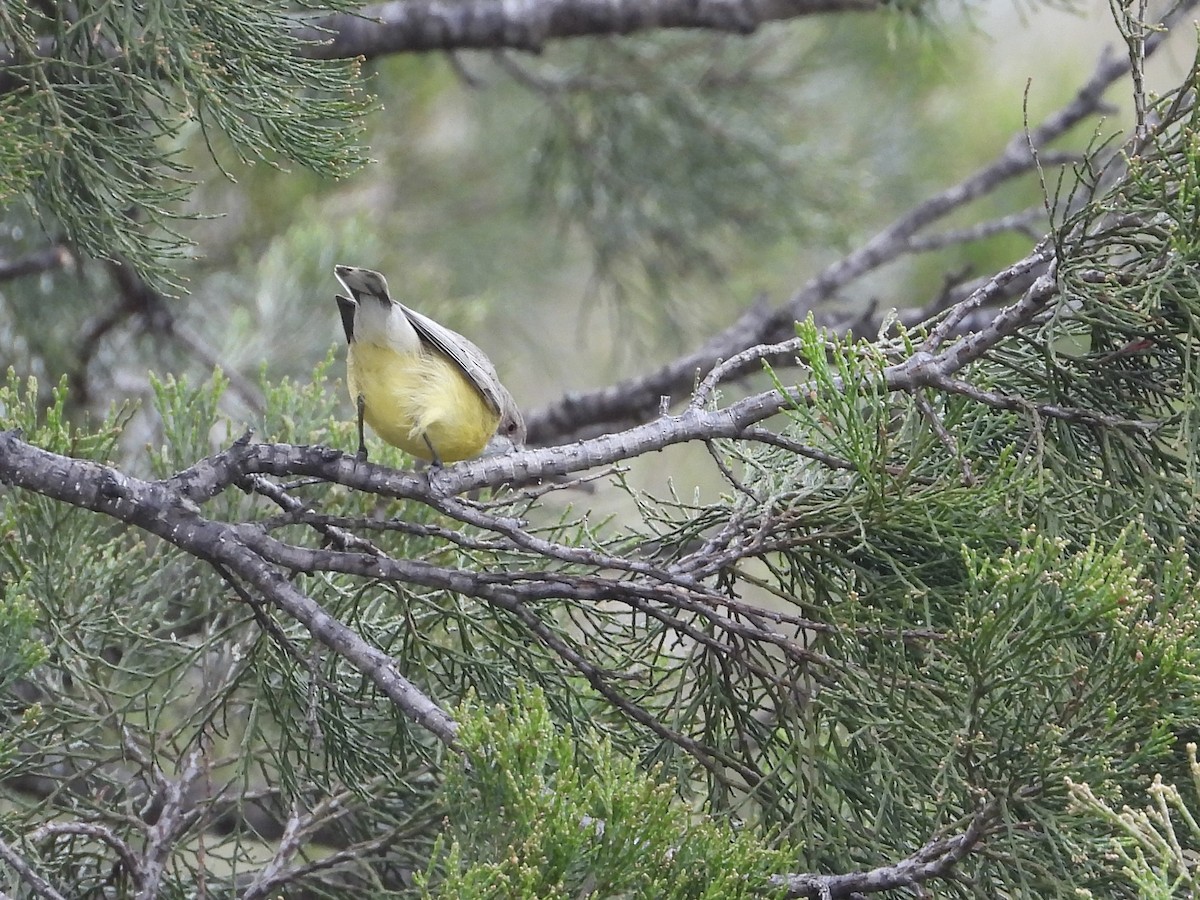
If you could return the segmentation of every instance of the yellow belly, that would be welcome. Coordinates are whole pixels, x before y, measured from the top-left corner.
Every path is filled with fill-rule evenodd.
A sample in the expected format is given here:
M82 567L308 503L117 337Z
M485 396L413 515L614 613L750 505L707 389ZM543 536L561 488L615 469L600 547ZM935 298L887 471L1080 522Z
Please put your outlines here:
M428 460L433 459L426 438L444 463L478 456L495 432L500 418L458 366L434 350L423 348L420 353L404 354L373 344L351 342L347 358L348 383L352 400L364 396L364 420L381 439L413 455Z

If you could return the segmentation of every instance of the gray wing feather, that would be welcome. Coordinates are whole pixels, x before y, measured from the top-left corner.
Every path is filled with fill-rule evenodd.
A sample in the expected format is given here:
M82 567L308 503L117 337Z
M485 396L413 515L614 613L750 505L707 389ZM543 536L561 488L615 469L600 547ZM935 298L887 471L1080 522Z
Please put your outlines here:
M507 392L501 385L496 370L484 353L472 342L429 318L398 303L419 335L457 364L479 390L494 412L503 414ZM512 406L511 396L507 405Z

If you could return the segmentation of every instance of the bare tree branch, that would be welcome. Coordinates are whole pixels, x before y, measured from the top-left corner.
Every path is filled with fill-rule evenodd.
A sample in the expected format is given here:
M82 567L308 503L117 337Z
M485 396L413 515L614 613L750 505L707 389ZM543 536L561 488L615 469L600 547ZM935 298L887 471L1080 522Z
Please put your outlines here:
M542 0L511 0L499 3L488 0L449 2L442 0L404 1L370 6L355 14L341 14L320 18L294 30L294 36L307 43L302 53L317 59L364 58L403 52L506 48L539 52L549 41L590 36L622 35L651 30L689 28L748 33L769 22L831 12L864 12L880 10L883 5L875 0L701 0Z
M457 727L451 717L398 671L393 660L370 644L296 588L283 575L247 547L241 528L202 517L196 506L165 483L145 482L94 462L67 458L32 447L10 431L0 434L0 478L4 483L29 489L77 507L91 509L136 526L158 536L198 558L223 565L308 629L315 639L346 659L380 688L408 716L445 743L452 745Z
M0 859L10 866L38 897L48 900L65 900L67 899L35 871L31 864L5 841L0 838Z
M661 396L680 398L689 394L697 376L757 345L780 344L780 353L739 357L746 362L727 373L731 377L759 369L761 362L784 367L794 360L788 341L794 334L794 322L813 311L819 325L841 332L875 335L885 315L874 310L848 320L843 313L822 313L816 308L856 279L914 250L933 249L964 235L920 237L921 230L993 190L1003 183L1033 170L1037 162L1028 148L1048 145L1084 119L1107 108L1102 96L1108 87L1129 72L1129 60L1105 50L1091 76L1070 101L1034 129L1014 135L997 158L962 181L914 207L856 249L812 278L782 305L773 309L761 298L732 325L702 347L646 375L637 376L592 392L566 394L562 399L527 416L530 442L539 445L555 443L645 421L657 412ZM1168 32L1196 2L1181 4L1163 21L1163 29L1146 39L1145 56L1152 55ZM986 302L1006 301L1008 293L993 286L955 314L953 325L965 327L967 314ZM902 311L897 318L908 328L924 321L941 305L941 300ZM1028 227L1030 214L1025 212L992 227ZM1050 256L1046 254L1017 263L1034 275ZM943 327L946 333L957 336L962 330Z
M747 34L767 23L826 13L879 11L886 5L878 0L702 0L542 0L461 0L418 0L414 2L391 2L365 7L359 12L327 15L297 14L292 32L302 56L315 59L373 58L389 54L478 49L510 49L538 52L551 40L619 35L666 29L698 29ZM15 69L21 60L11 47L0 46L0 94L18 89L25 81ZM51 58L57 50L53 37L40 37L35 44L38 57ZM120 48L107 43L104 48L114 62L120 57Z
M762 439L762 434L748 430L788 407L808 405L814 385L806 381L784 390L758 393L717 409L691 408L627 430L563 446L526 450L502 456L487 457L414 474L358 460L334 448L280 444L254 444L247 436L226 449L155 485L137 481L138 491L162 491L163 503L179 515L251 474L316 477L383 496L431 503L481 488L535 483L542 479L579 472L685 442L719 439ZM1017 302L1000 311L989 324L936 354L923 350L880 371L882 386L891 391L911 391L920 387L937 387L1034 319L1057 297L1056 265L1052 263ZM134 514L129 510L77 492L58 498L122 517ZM10 431L0 442L0 475L13 481L12 459L4 448L24 445ZM1078 420L1079 411L1047 406L1040 410L1046 416ZM65 465L73 461L47 454L47 465ZM108 469L104 479L127 478ZM40 480L25 472L34 491ZM1045 251L1037 249L1030 257L1040 261ZM150 530L157 534L164 527L157 523ZM835 378L834 389L841 389L841 382Z
M958 229L954 229L930 235L915 236L907 242L908 253L930 252L954 245L976 242L1006 232L1017 232L1035 239L1042 237L1041 227L1045 224L1046 215L1043 207L1039 205L1018 212ZM1041 159L1044 165L1049 163L1044 154Z
M774 885L786 888L788 897L826 900L880 892L903 887L913 887L935 878L944 878L985 836L988 829L999 815L1000 803L993 800L976 812L964 832L952 837L930 841L911 856L896 863L863 872L836 875L792 874L771 879Z
M154 778L163 796L163 804L156 822L146 829L146 846L142 856L140 885L136 897L140 900L152 900L159 895L159 889L168 861L178 839L203 814L203 808L186 802L186 798L195 782L203 775L209 765L203 747L197 746L187 753L177 777L169 777L151 759L144 759L143 766Z
M62 244L56 244L13 259L0 259L0 282L59 269L71 264L75 260L70 250Z
M94 823L76 821L72 822L50 822L35 829L29 838L34 842L38 842L61 835L82 836L100 841L111 847L118 856L136 886L142 886L144 877L141 862L130 846L108 827Z

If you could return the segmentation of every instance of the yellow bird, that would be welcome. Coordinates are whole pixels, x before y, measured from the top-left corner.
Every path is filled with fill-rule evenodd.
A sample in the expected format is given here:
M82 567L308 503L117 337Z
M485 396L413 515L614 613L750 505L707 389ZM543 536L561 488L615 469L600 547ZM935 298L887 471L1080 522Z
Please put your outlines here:
M356 403L360 459L367 459L364 435L364 421L386 442L437 466L491 452L498 452L523 446L526 434L524 419L487 356L470 340L391 299L384 276L373 270L337 265L334 274L350 296L335 296L348 344L347 377L351 399Z

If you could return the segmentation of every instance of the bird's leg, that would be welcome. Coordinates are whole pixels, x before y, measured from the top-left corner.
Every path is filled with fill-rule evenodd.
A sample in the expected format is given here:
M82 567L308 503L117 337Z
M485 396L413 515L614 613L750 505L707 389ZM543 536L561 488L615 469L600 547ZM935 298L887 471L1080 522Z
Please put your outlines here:
M365 399L361 393L356 397L357 415L357 428L359 445L356 456L359 460L367 461L368 455L365 444L364 431L364 421Z
M434 468L442 468L443 464L433 445L429 439L427 434L423 434L422 438L430 452L431 456L431 463Z

